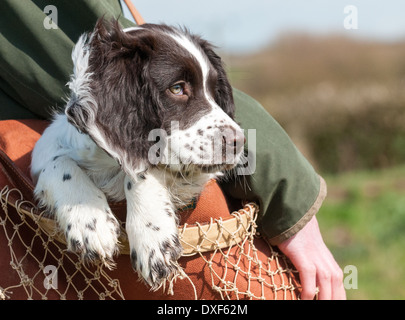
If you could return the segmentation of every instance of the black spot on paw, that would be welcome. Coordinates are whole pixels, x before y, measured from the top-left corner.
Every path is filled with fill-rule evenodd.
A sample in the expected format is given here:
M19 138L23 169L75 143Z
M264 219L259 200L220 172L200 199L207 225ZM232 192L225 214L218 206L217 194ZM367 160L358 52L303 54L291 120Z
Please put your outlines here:
M172 244L166 250L170 252L170 256L171 260L176 261L180 258L183 249L179 239L178 235L173 235L172 238ZM162 251L162 248L161 249Z
M72 178L70 174L69 173L65 173L63 176L63 181L66 181L71 179Z
M86 260L90 260L92 261L101 259L100 258L100 256L96 251L92 250L87 252L86 253L84 257Z
M133 183L129 182L127 184L127 190L131 190L132 188L132 184Z
M76 239L71 239L70 242L72 250L76 252L80 252L82 249L82 245L80 241Z
M173 235L172 238L172 240L175 245L175 246L180 247L181 247L180 241L178 235Z
M136 268L137 258L137 254L135 250L133 249L132 248L130 256L133 267Z
M146 224L146 228L147 227L155 231L160 231L160 227L157 226L152 224L153 223L149 222Z
M163 242L160 248L161 253L164 255L168 252L169 252L172 247L170 242L171 241L167 240Z
M118 238L121 234L121 228L119 224L115 225L114 224L113 234L115 234Z
M161 262L157 262L151 266L151 273L150 278L156 278L158 280L163 279L169 276L169 271L167 267ZM153 276L154 273L157 276L155 277Z
M95 217L91 222L86 224L85 227L90 230L93 231L97 230L96 229L96 226L97 220Z

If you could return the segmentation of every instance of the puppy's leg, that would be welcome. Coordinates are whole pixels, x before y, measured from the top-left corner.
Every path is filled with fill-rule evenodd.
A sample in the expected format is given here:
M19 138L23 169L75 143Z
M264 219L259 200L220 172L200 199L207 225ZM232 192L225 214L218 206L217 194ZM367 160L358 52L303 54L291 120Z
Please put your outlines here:
M65 234L69 250L79 253L86 259L92 260L101 259L108 267L113 265L112 257L117 252L118 238L120 230L118 222L112 213L109 207L105 196L74 161L66 156L56 157L45 165L39 176L35 189L35 196L39 199L41 204L49 208L54 214L60 228Z
M138 175L136 182L127 176L125 182L125 190L127 202L127 214L126 229L130 245L131 253L131 260L133 267L138 273L154 290L158 289L165 280L171 278L176 272L178 268L176 263L182 252L182 247L179 240L176 217L168 191L161 182L158 177L157 172L153 173L153 169L150 169L146 172Z

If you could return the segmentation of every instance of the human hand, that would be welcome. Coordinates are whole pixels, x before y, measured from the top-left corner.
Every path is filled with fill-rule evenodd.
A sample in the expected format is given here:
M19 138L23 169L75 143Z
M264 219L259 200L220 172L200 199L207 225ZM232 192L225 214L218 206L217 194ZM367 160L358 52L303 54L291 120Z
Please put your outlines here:
M320 288L318 298L321 300L342 299L346 299L346 294L343 285L343 273L329 250L324 244L315 215L306 225L305 227L292 237L278 245L280 249L292 262L299 273L302 287L301 299L306 300L313 299L316 293L316 287Z

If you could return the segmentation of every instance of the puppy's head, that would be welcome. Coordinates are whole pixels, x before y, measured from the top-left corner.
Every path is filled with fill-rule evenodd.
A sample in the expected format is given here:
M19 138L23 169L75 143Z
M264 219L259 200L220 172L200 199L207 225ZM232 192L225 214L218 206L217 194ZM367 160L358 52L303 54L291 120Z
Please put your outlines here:
M191 170L216 171L236 165L243 150L244 138L242 130L233 120L234 110L232 91L220 58L214 52L209 43L184 31L165 26L149 24L123 31L116 21L109 22L99 20L93 32L80 38L72 54L74 65L74 73L69 84L71 95L65 111L69 121L82 132L87 134L103 149L122 164L124 170L130 173L145 169L151 165L164 165L173 170ZM153 135L156 130L161 134Z

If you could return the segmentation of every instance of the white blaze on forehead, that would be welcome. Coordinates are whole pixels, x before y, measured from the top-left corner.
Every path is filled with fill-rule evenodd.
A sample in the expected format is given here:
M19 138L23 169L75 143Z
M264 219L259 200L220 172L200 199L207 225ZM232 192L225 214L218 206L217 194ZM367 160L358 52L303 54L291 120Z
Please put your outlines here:
M212 109L208 114L204 116L192 127L188 130L192 130L199 127L201 125L201 129L205 130L207 126L213 125L212 124L213 119L225 120L226 124L230 125L235 128L236 131L239 127L222 109L215 101L213 97L209 93L207 89L207 84L209 73L210 67L210 63L205 55L201 50L191 39L184 35L178 34L171 34L167 34L174 39L177 43L188 51L196 60L200 66L202 72L203 78L203 84L204 94L206 99L209 103L211 105Z
M207 90L206 85L208 79L209 69L209 63L206 58L201 51L188 37L181 35L173 34L169 34L178 44L184 48L196 59L199 64L202 71L203 79L203 83L204 93L206 98L210 103L214 107L218 107L211 96L209 95Z
M138 26L136 27L131 27L123 29L123 32L127 33L126 32L141 30L144 28Z

